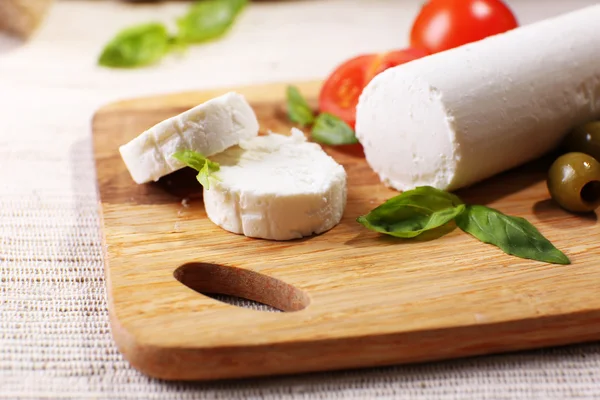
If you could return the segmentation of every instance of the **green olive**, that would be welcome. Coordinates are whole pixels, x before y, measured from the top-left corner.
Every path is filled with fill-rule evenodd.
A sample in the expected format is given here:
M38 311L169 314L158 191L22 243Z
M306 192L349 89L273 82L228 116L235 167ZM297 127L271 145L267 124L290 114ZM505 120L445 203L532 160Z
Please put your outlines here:
M593 157L600 162L600 121L594 121L575 128L566 136L564 143L564 147L567 152L579 152L587 154Z
M548 189L552 197L560 206L569 211L576 212L589 212L595 210L600 204L600 163L595 159L589 155L578 152L572 152L563 155L556 159L550 168L547 181Z

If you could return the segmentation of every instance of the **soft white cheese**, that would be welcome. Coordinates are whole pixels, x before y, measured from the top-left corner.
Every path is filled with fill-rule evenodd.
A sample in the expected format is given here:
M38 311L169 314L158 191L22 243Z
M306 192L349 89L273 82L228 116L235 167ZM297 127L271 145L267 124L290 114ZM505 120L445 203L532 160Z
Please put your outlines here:
M253 138L212 157L211 160L220 163L220 170L214 174L217 179L211 181L210 188L203 191L205 209L210 220L227 231L251 237L275 240L290 240L324 232L340 223L345 207L347 194L345 169L326 154L318 144L307 142L303 133L293 128L291 136L275 134Z
M357 110L356 135L364 149L367 161L384 183L398 190L407 190L425 184L449 190L467 186L534 159L554 148L572 127L600 116L600 4L520 28L448 51L432 55L385 71L372 80L361 94Z
M120 153L134 181L139 184L157 180L162 177L186 166L171 156L176 152L183 150L190 150L198 152L206 156L211 156L239 143L240 140L249 139L258 135L259 127L255 113L242 95L234 92L230 92L199 105L178 115L163 121L144 132L128 143L119 148Z

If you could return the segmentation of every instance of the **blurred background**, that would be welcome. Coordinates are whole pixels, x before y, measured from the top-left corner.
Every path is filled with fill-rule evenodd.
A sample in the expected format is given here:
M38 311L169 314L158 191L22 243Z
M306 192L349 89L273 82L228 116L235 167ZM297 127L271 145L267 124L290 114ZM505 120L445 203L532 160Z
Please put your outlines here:
M408 45L411 26L424 0L276 0L251 1L225 35L216 40L187 48L184 54L166 57L157 64L150 67L127 70L101 68L96 63L102 49L120 30L139 23L154 21L163 23L171 29L177 18L186 13L193 2L186 1L51 0L0 0L0 58L19 70L11 79L18 79L17 75L29 80L28 84L34 84L42 78L39 71L42 65L44 84L72 86L82 84L102 90L107 75L111 76L112 85L141 83L160 75L160 82L152 82L156 90L253 84L269 81L282 81L324 78L337 64L357 54L403 48ZM507 0L508 4L521 25L596 3L592 0ZM183 76L189 77L188 82L180 82ZM134 75L136 82L129 81Z

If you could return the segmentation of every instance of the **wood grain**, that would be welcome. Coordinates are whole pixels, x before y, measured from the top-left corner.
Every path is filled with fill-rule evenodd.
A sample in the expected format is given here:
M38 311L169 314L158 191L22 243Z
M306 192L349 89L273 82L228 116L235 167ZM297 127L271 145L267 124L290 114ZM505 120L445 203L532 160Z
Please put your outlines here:
M223 90L167 95L113 103L98 111L93 120L94 142L103 224L107 281L112 330L117 346L134 367L151 376L166 379L203 380L281 374L436 360L600 339L600 226L596 216L573 216L551 203L544 180L550 159L537 161L457 193L470 203L487 204L509 214L525 217L572 259L572 265L558 266L512 257L455 229L443 238L406 241L381 236L363 228L354 219L397 193L385 188L367 166L359 147L325 149L347 169L349 180L348 204L342 222L328 233L287 243L252 239L222 231L206 218L199 186L190 171L182 170L149 185L135 185L118 155L118 147L157 122L229 90ZM245 95L257 112L263 131L290 132L284 109L285 84L234 89ZM242 296L288 311L277 313L240 308L198 293L194 290ZM317 81L298 85L303 93L314 100L320 86Z

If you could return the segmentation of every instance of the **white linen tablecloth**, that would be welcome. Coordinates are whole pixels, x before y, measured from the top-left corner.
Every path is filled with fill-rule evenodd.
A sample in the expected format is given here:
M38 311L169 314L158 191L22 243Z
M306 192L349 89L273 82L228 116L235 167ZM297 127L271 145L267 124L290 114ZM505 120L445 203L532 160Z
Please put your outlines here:
M205 399L212 398L284 398L533 399L600 398L600 344L592 344L431 364L214 383L164 383L148 378L129 367L113 344L107 316L94 164L91 149L90 122L95 109L108 102L132 96L276 81L292 81L324 77L338 62L357 53L403 47L407 42L409 26L422 0L329 0L309 1L258 2L252 5L225 39L191 49L182 59L170 58L159 66L131 71L116 71L96 67L96 58L103 45L121 27L151 19L170 21L188 5L176 2L132 6L110 1L58 1L41 30L25 45L0 35L0 399L77 398ZM516 0L510 2L523 24L590 4L596 1Z

